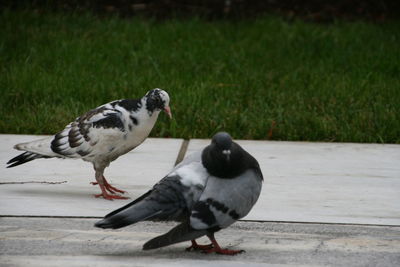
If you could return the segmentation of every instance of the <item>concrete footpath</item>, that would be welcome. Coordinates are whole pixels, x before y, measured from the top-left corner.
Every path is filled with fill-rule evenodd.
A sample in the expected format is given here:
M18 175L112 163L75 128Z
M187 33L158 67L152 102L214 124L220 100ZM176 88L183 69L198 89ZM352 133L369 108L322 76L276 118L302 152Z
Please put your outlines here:
M255 141L241 140L236 141L257 158L260 163L265 179L260 199L249 215L229 228L216 233L216 237L222 246L247 250L238 256L205 255L197 252L187 252L183 249L190 243L184 243L153 251L142 251L141 246L149 239L172 228L175 223L160 223L144 222L116 231L102 230L93 227L93 223L101 217L144 193L170 170L180 158L207 145L209 140L193 140L148 138L141 146L116 160L106 170L105 175L112 184L127 191L131 199L110 201L92 197L100 188L89 184L94 180L94 172L90 163L79 160L41 159L13 168L5 169L6 161L20 153L12 148L16 143L34 140L43 136L13 135L0 135L0 176L0 266L173 266L201 265L222 266L282 266L321 266L325 265L348 266L400 266L400 145Z

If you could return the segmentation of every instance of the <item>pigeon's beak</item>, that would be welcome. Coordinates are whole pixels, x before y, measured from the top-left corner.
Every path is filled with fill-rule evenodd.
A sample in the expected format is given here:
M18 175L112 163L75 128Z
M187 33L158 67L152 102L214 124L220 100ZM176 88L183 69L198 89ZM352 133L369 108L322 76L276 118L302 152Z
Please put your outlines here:
M166 112L170 119L172 119L172 114L169 106L165 106L167 107L164 107L164 111Z
M231 160L230 159L231 150L229 149L225 150L222 151L222 152L226 157L227 161Z

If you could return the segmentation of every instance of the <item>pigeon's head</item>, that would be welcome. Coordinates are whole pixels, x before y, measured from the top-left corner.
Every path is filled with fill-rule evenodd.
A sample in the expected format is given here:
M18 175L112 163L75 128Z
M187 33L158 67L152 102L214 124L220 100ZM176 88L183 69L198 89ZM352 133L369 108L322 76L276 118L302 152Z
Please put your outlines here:
M213 136L211 144L214 148L215 153L220 154L221 157L228 161L230 160L231 151L233 142L231 137L228 133L224 132L219 132Z
M156 110L159 111L163 110L167 113L170 118L172 118L171 110L170 109L169 105L170 99L168 93L161 89L157 88L152 90L151 90L145 95L146 99L146 108L150 111L152 112Z
M242 156L241 150L239 146L234 142L229 134L225 132L220 132L213 136L210 146L209 144L202 152L202 163L209 173L215 176L223 178L230 178L234 177L243 171L242 169L243 165L241 160Z
M234 142L229 134L225 132L219 132L213 136L212 140L210 145L203 149L201 157L203 165L211 175L221 178L229 179L234 178L246 171L247 169L252 168L262 176L257 160L247 152L238 144Z

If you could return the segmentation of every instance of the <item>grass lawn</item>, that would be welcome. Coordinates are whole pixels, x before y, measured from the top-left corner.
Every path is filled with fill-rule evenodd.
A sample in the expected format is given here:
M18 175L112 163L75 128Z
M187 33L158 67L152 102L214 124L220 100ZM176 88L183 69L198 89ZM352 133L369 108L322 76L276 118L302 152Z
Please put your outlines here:
M400 21L375 24L364 22L338 22L326 25L306 23L301 21L287 22L280 18L270 16L239 21L205 21L200 19L172 20L161 22L136 18L97 17L89 14L38 14L32 11L16 11L2 10L0 14L0 133L51 134L60 130L69 122L87 110L115 99L140 97L148 90L157 87L167 90L171 97L171 108L175 119L171 121L162 113L151 136L194 138L208 138L217 131L226 130L238 139L256 139L400 143Z

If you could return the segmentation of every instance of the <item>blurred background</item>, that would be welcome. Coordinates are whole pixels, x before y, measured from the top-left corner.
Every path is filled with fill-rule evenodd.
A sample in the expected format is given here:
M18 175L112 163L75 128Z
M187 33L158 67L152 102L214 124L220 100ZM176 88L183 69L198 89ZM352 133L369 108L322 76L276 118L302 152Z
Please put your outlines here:
M53 134L85 111L115 99L141 97L150 89L158 87L169 91L174 118L171 122L162 113L151 137L208 138L218 131L228 131L237 139L391 143L400 143L400 1L392 1L271 0L147 1L65 1L1 1L0 6L0 133L35 134Z

